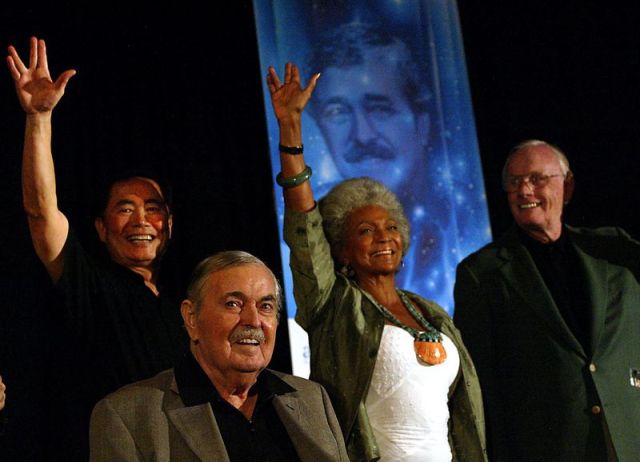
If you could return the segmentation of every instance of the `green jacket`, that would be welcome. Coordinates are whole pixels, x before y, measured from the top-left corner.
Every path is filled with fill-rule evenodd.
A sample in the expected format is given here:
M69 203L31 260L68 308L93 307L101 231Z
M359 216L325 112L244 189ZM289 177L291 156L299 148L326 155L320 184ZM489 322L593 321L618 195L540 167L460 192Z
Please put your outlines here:
M640 244L618 229L604 228L593 230L565 227L564 232L577 253L579 264L573 271L582 272L591 312L591 354L587 354L565 323L529 252L521 242L515 224L503 237L466 258L458 265L455 289L455 322L463 334L478 371L485 401L489 455L492 461L602 461L604 456L596 454L607 446L603 433L603 420L607 424L619 461L640 461L640 386L633 384L632 371L640 371Z
M380 456L364 404L373 372L385 320L375 307L369 295L347 278L335 272L329 246L323 231L321 215L316 208L309 213L299 213L287 210L285 214L284 237L291 251L290 260L294 284L294 294L297 305L296 321L308 332L311 355L311 379L324 385L330 396L343 431L351 461L376 461ZM473 364L451 319L439 306L414 294L406 294L423 309L431 323L452 339L460 354L461 372L450 390L449 408L450 412L449 431L450 442L455 461L486 461L483 406L479 383Z

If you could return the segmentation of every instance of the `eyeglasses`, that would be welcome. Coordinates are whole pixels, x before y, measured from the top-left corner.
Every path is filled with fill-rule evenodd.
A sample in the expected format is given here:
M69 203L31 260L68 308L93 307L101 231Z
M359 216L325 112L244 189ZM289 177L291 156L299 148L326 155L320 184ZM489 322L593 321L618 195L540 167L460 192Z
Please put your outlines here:
M503 187L506 192L516 192L523 183L528 183L532 189L538 189L547 185L552 177L566 177L562 174L553 174L547 175L535 172L526 175L510 176L506 177L503 182Z

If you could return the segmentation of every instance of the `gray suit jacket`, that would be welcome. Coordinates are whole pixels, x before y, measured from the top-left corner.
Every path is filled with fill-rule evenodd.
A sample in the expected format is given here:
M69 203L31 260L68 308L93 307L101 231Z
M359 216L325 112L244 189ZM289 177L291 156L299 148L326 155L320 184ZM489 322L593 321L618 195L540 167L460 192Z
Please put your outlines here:
M209 403L188 407L182 402L172 369L163 372L152 378L126 386L104 398L95 407L91 417L90 432L91 462L141 461L174 462L205 461L230 461ZM296 449L301 461L348 461L342 433L326 391L317 383L287 374L271 371L296 391L273 397L273 404Z
M458 266L455 289L455 320L476 366L484 398L491 461L578 461L603 460L590 445L602 437L601 418L606 421L619 461L640 461L640 387L634 386L631 376L633 370L640 371L640 245L621 230L613 228L583 229L569 227L565 229L578 256L578 267L570 269L583 275L585 292L588 296L591 322L591 353L585 351L564 321L529 252L520 241L514 226L508 233L465 259Z

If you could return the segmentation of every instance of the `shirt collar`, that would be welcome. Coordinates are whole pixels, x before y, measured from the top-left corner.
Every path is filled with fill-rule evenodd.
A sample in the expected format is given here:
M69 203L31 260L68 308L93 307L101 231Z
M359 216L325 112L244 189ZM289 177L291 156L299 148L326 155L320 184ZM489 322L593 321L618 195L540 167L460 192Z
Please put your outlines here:
M517 229L520 240L528 249L536 251L548 251L546 252L558 251L562 253L566 253L568 249L569 241L567 229L563 226L562 231L559 238L555 241L548 243L543 243L531 237L521 228L517 226Z
M182 400L186 406L194 406L210 402L218 402L222 400L221 396L206 374L195 359L192 353L188 350L175 368L175 377L179 392ZM258 403L264 402L269 400L274 396L289 393L296 390L268 369L264 369L258 376L257 382L254 386L258 393Z

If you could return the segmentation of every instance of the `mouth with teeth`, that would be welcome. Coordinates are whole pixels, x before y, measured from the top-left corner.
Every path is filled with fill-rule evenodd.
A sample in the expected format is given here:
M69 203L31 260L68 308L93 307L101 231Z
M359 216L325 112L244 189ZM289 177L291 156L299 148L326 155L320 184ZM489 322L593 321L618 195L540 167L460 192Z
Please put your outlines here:
M259 346L260 345L260 341L254 338L242 338L244 339L240 339L234 343L241 345L255 346Z
M389 249L385 249L383 250L377 251L372 253L371 255L374 257L381 256L389 256L394 254L395 253L393 250Z
M259 329L249 327L247 328L242 328L238 329L231 335L230 342L237 345L254 347L259 346L265 341L265 335L263 331Z
M519 203L518 208L523 209L532 209L541 206L541 203L539 202L528 202L530 203L520 204Z
M139 234L135 235L127 236L127 240L132 243L148 243L154 240L156 238L155 237L149 234Z

